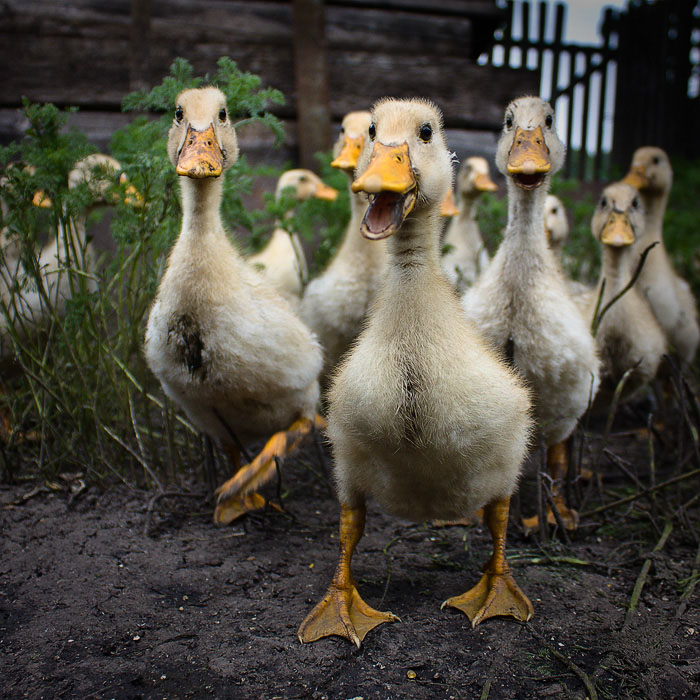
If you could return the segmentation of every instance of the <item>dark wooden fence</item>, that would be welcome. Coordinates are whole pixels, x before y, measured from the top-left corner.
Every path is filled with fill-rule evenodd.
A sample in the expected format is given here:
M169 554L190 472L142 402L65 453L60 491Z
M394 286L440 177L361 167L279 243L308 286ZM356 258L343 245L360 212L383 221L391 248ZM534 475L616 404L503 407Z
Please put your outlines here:
M613 14L606 18L605 30L618 36L617 59L617 90L615 106L615 137L613 149L613 160L622 166L628 162L633 151L640 145L658 145L673 155L694 158L700 157L700 4L697 0L665 0L653 4L638 2L630 3L625 13Z

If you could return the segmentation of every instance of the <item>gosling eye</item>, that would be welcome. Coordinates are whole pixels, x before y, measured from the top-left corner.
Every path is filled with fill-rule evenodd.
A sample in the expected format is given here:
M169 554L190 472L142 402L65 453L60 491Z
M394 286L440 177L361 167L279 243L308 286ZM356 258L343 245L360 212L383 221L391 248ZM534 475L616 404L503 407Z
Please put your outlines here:
M653 164L657 165L660 163L660 159L659 156L654 156L653 159Z
M219 116L219 119L222 123L226 121L227 115L226 109L222 108L219 113L218 118Z
M607 208L608 204L608 201L606 197L604 196L603 196L600 201L600 204L601 208Z
M182 106L178 105L175 112L175 118L178 123L183 121L184 116L184 112Z
M419 133L419 137L423 142L427 143L431 140L433 132L431 125L428 122L420 127Z
M558 213L558 209L557 207L553 207L551 211L552 214L555 215Z
M341 124L340 133L342 136L345 132L345 127L342 125Z
M635 197L632 202L632 207L635 209L637 209L639 205L639 201L637 197Z
M513 124L514 120L512 114L508 114L505 119L505 125L507 130L509 130L513 128Z
M551 129L553 124L553 115L551 114L547 114L545 118L545 123L546 127Z
M369 137L371 141L374 141L376 137L376 127L374 123L371 123L368 131Z

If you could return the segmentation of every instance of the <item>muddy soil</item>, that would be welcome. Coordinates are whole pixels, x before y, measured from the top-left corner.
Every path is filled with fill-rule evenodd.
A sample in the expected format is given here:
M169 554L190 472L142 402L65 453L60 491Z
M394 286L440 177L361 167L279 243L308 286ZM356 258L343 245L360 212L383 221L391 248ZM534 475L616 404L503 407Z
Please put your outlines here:
M473 587L490 552L490 536L482 525L439 527L393 519L369 503L365 536L360 543L352 566L363 598L374 607L396 613L402 622L382 625L369 634L360 650L342 638L327 638L310 645L300 645L296 635L300 622L324 593L331 578L337 555L337 506L316 450L311 446L284 464L281 493L285 510L252 514L224 529L211 523L211 501L194 497L160 498L119 485L102 492L91 486L77 498L46 487L25 500L37 483L0 487L2 529L0 571L0 698L220 698L382 700L397 698L442 699L645 698L663 700L700 697L700 614L697 591L683 600L696 561L698 509L687 509L658 553L649 555L661 536L662 521L647 498L586 518L569 544L524 537L516 510L533 511L526 503L533 488L532 464L509 528L508 552L518 582L533 602L536 616L527 624L492 618L473 630L463 614L439 606L444 599ZM607 501L629 492L629 477L605 463L604 486ZM614 449L618 455L645 454L637 436L618 436ZM625 622L628 604L645 561L649 570L637 609ZM642 463L637 477L649 479Z

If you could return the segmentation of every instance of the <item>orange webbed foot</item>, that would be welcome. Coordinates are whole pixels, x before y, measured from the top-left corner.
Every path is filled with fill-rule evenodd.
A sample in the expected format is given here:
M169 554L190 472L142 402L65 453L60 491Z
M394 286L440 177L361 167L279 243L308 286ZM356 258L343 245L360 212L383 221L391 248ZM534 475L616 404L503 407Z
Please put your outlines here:
M474 627L486 619L495 616L509 616L521 621L527 621L535 614L532 604L516 583L512 575L509 571L502 573L491 573L486 571L476 586L462 595L450 598L443 603L441 607L449 606L459 609L467 615Z
M382 623L400 621L398 617L391 613L378 611L372 608L363 601L354 585L342 589L332 584L324 597L315 607L302 623L298 631L298 637L301 643L309 643L324 637L334 635L346 638L359 648L367 633Z

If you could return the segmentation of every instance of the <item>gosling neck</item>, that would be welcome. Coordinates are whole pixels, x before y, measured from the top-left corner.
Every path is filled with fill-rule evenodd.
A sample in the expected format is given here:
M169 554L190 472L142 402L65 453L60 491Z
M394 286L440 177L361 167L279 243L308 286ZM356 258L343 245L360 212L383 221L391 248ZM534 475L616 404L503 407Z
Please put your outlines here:
M631 268L633 246L627 246L618 247L607 245L603 245L602 254L601 285L604 278L605 280L606 290L605 294L606 298L619 292L629 282L632 272Z
M472 191L466 192L462 191L460 195L461 205L459 214L457 215L457 219L463 221L475 221L476 219L478 201L481 193Z
M180 175L180 184L182 196L182 208L183 212L182 235L190 235L199 236L211 233L223 232L220 211L222 197L223 183L222 177L195 179Z
M440 233L439 208L432 206L414 210L407 218L399 231L389 238L388 242L389 264L389 273L392 278L404 281L408 278L425 274L440 273Z
M507 180L508 196L508 223L505 235L504 243L508 248L521 249L526 248L528 255L537 254L542 254L549 249L545 234L545 219L544 204L549 188L549 178L539 187L534 190L524 190L516 185L510 176Z
M662 240L661 234L663 229L663 220L668 201L669 195L667 190L662 192L641 192L642 198L645 208L645 231L642 238L649 241L656 240Z
M384 244L374 241L367 240L360 232L361 224L368 206L366 195L362 194L357 194L350 191L351 217L346 229L341 248L343 254L360 253L367 256L373 256L379 250L384 248Z

